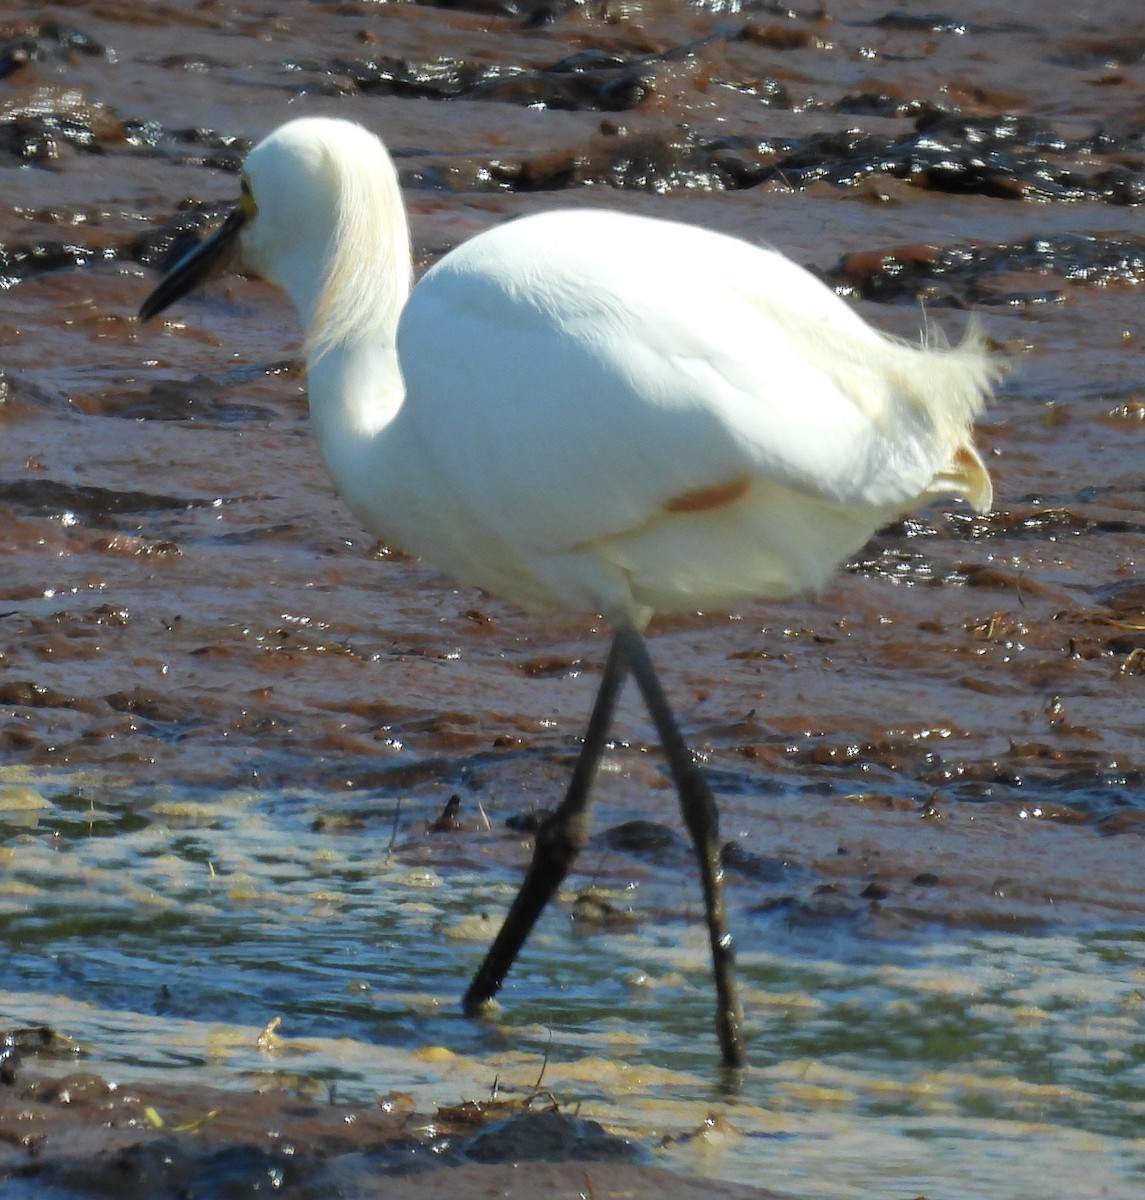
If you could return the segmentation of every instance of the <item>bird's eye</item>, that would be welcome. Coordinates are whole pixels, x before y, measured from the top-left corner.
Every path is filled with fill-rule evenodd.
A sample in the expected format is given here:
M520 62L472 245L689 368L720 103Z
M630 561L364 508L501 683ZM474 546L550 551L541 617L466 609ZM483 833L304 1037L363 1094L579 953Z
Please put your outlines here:
M257 206L254 200L250 183L248 178L244 173L240 180L240 200L239 205L245 216L249 218L257 214Z

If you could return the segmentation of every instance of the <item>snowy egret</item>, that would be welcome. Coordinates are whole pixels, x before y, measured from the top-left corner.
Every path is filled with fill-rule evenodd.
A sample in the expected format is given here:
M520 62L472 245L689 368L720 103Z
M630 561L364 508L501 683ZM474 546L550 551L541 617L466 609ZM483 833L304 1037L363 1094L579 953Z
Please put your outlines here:
M277 129L248 153L239 202L217 231L172 267L141 307L140 318L152 317L207 276L232 266L282 286L305 326L310 413L321 454L337 491L368 531L531 611L587 610L604 614L615 632L580 755L563 803L541 824L525 881L463 1001L471 1015L495 995L539 915L587 841L592 788L620 687L633 674L659 734L699 863L718 999L716 1025L725 1064L745 1062L731 938L725 925L717 805L671 714L642 634L653 612L718 608L815 587L880 526L939 493L960 496L982 511L991 503L991 483L969 432L990 390L994 370L976 333L957 347L906 344L875 331L825 285L779 253L696 227L610 211L558 211L517 219L483 233L444 256L412 290L409 233L395 167L379 139L343 119L299 118Z

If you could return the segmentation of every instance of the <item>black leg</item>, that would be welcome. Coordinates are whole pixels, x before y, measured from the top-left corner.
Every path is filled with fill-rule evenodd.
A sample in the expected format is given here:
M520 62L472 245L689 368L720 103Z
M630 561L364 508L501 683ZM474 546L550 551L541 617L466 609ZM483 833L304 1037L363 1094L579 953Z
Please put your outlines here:
M622 646L625 660L638 683L656 728L678 790L682 816L693 842L700 871L717 994L716 1026L725 1067L742 1067L746 1061L742 1037L742 1013L735 974L733 941L727 929L723 901L723 874L716 802L706 780L683 738L654 669L642 636L636 629L618 630L614 644Z
M495 995L541 913L565 877L588 838L593 785L603 752L617 699L629 668L617 636L612 643L581 751L563 802L537 829L533 858L525 879L498 934L463 998L464 1013L472 1016Z

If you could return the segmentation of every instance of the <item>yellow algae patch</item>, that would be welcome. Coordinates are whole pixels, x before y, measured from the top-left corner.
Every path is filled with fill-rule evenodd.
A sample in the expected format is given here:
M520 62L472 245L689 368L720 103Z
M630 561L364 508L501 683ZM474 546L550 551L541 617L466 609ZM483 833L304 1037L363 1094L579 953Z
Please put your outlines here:
M220 807L218 803L206 803L190 800L162 800L153 804L149 811L152 816L166 821L191 824L204 824L217 820L220 814Z
M866 1092L879 1096L892 1096L902 1100L908 1100L919 1106L925 1106L929 1112L939 1108L947 1109L950 1105L949 1097L942 1096L943 1089L940 1083L928 1076L924 1076L914 1080L906 1081L883 1078L872 1078L863 1081L863 1088Z
M0 780L5 780L12 783L24 783L36 776L30 766L21 764L2 764L0 768Z
M848 1089L792 1080L779 1084L778 1093L789 1100L814 1107L850 1105L856 1101L856 1093Z
M407 1008L419 1013L427 1015L436 1014L441 1008L443 1001L441 997L431 993L421 992L405 992L386 989L384 995L390 1002L403 1005ZM451 995L446 1003L451 1007L455 1002L455 997Z
M611 1094L620 1095L643 1092L649 1088L675 1084L687 1085L694 1081L694 1076L645 1063L630 1063L593 1055L567 1062L555 1062L550 1060L546 1066L544 1080L546 1086L560 1088L575 1083L591 1084L594 1089L608 1089ZM526 1059L522 1056L517 1069L524 1073L531 1070L535 1073L539 1063L535 1055Z
M70 790L75 790L90 786L110 790L128 785L132 780L123 776L88 770L54 772L45 770L42 766L23 763L2 763L0 767L0 784L24 784L36 787L44 782Z
M443 924L440 931L445 938L455 940L479 941L483 942L489 940L496 923L487 913L472 913Z
M151 871L162 876L166 882L170 883L177 879L198 881L201 875L201 864L189 862L185 859L170 853L160 854L149 860L149 867Z
M646 1044L648 1040L645 1034L629 1026L615 1026L611 1028L603 1024L596 1031L595 1040L609 1047L641 1046Z
M742 990L744 1001L749 1002L753 1011L766 1008L805 1013L819 1010L824 1007L824 1002L817 997L799 992L776 992L750 987Z
M50 801L37 789L27 785L9 784L0 788L0 810L11 812L39 811L51 807Z
M0 879L0 895L9 896L29 896L42 894L43 889L33 884L9 878L10 879Z
M887 964L879 970L880 982L893 989L924 993L935 993L944 996L956 996L969 999L981 995L998 980L983 977L983 972L974 973L952 969L922 971L918 969Z
M718 1113L710 1112L699 1127L684 1135L682 1139L686 1144L689 1151L704 1157L727 1154L737 1148L745 1136L742 1130Z
M927 1077L949 1090L996 1095L1012 1100L1039 1101L1069 1101L1076 1104L1088 1103L1091 1097L1074 1088L1058 1084L1040 1084L1022 1080L1011 1075L981 1075L946 1071L929 1073Z
M256 1091L264 1093L280 1091L290 1093L305 1099L319 1097L325 1092L325 1084L321 1081L299 1072L280 1070L242 1071L239 1076L247 1081Z
M226 894L231 901L248 903L253 902L260 902L274 904L282 903L282 895L277 891L259 888L254 881L243 881L229 887Z
M214 803L215 807L228 811L237 811L247 807L256 802L258 798L258 794L249 790L241 789L233 789L220 793L215 798Z
M413 1051L413 1056L418 1062L437 1064L447 1064L455 1062L458 1056L452 1051L442 1045L432 1045L419 1048Z
M152 888L129 887L123 893L124 897L137 905L152 908L170 910L177 908L182 909L182 904L178 901Z
M208 1027L202 1037L203 1052L208 1059L219 1061L226 1060L237 1052L249 1050L251 1041L249 1028L227 1025L213 1025Z
M405 871L394 882L412 888L432 889L441 886L443 880L435 871L424 868L416 868Z

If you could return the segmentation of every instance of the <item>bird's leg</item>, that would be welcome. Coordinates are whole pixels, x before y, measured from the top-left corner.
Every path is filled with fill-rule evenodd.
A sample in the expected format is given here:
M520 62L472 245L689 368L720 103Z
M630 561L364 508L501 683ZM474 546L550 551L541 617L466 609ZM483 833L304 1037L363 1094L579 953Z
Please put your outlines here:
M525 879L499 932L463 998L463 1011L472 1016L497 992L542 911L556 891L588 839L593 785L603 753L615 705L628 671L626 658L615 637L611 646L586 733L564 800L559 807L542 821L536 833L533 858Z
M717 994L716 1025L724 1066L741 1068L746 1062L742 1038L742 1012L735 973L733 941L727 929L723 900L722 852L719 838L717 805L707 781L684 740L652 664L642 635L635 629L621 629L615 637L638 684L656 728L679 794L682 817L692 839L699 865Z

